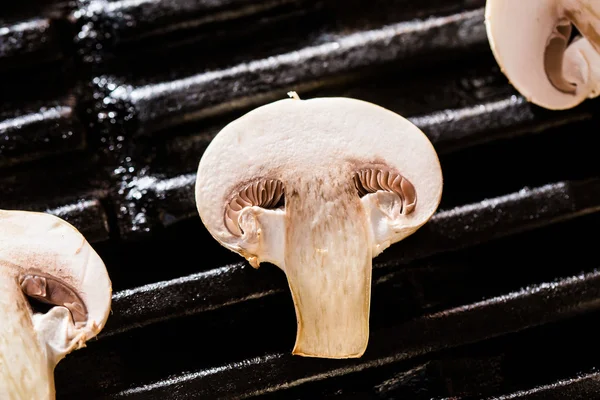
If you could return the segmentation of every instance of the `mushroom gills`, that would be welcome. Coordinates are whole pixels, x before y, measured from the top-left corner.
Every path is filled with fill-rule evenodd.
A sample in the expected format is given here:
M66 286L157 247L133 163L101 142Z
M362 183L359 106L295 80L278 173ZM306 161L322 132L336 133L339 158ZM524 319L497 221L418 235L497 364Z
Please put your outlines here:
M556 89L568 94L575 94L577 89L576 84L567 80L564 76L563 71L564 60L564 55L570 41L572 30L571 21L564 19L557 24L548 40L544 54L544 67L549 80Z
M45 303L57 306L64 306L69 310L76 325L85 325L88 315L83 301L73 288L68 284L50 276L27 274L21 277L21 288L25 294L30 297Z
M244 233L239 221L240 213L244 208L249 207L256 206L267 209L278 208L284 206L284 187L281 181L273 179L260 179L247 185L237 193L233 197L226 206L224 219L225 225L230 232L237 236L242 236Z
M358 171L354 177L354 182L360 197L379 191L389 192L398 195L401 201L400 214L407 215L414 211L417 201L416 190L410 181L399 174L385 170L373 169L369 168Z

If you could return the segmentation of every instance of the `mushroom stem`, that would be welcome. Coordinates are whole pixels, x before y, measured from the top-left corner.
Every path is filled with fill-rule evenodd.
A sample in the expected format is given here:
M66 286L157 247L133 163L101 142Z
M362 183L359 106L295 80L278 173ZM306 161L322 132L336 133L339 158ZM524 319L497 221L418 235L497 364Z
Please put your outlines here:
M369 335L369 318L372 259L368 221L359 198L353 185L340 181L339 177L328 182L301 182L286 194L286 254L283 268L287 277L295 306L298 324L296 343L292 354L312 357L335 358L356 358L362 356L366 348Z
M46 350L40 343L35 332L28 303L15 277L8 274L0 269L0 392L2 399L11 400L37 399L42 400L54 399L55 393L53 374L54 366L50 364L46 354Z

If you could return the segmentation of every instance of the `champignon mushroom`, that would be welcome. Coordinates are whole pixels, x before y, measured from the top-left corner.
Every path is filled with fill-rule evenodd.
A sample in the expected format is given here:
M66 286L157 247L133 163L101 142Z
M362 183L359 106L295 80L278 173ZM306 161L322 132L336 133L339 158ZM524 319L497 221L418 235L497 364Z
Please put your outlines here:
M72 351L85 346L85 342L99 333L107 320L111 303L111 282L101 259L81 234L72 226L58 217L43 213L0 210L0 394L2 399L27 399L46 400L55 398L54 369L57 363ZM28 298L54 306L45 313L34 311Z
M492 51L501 69L515 88L529 101L542 107L554 110L570 109L588 98L595 98L600 92L600 0L487 0L485 14L487 34ZM572 39L574 25L580 33Z
M295 306L298 326L293 354L326 358L356 358L363 354L368 343L372 259L392 244L412 234L430 218L438 206L442 191L442 173L436 152L427 137L409 121L390 111L370 103L348 98L320 98L301 100L293 93L294 99L285 99L257 108L229 124L213 139L200 160L196 185L196 202L201 219L212 236L225 247L244 256L256 269L260 262L269 262L280 267L286 274Z

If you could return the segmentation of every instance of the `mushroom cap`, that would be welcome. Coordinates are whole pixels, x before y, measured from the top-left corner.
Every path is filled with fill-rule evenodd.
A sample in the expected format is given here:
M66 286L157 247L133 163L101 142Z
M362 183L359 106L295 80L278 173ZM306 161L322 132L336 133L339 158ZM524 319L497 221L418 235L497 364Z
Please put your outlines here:
M493 54L501 69L515 88L529 101L546 108L556 110L561 110L571 108L579 104L586 99L589 93L583 88L577 88L576 93L566 93L555 88L547 76L544 61L545 50L553 31L563 16L559 1L549 0L487 0L485 14L487 34Z
M281 100L257 108L224 127L208 146L199 164L196 188L196 202L201 219L214 238L235 252L239 238L231 234L225 225L223 216L226 204L234 192L257 177L282 181L287 195L297 176L310 177L317 179L332 179L347 180L348 185L353 185L353 172L369 165L384 165L397 171L414 185L418 199L418 204L414 211L404 217L403 222L411 232L423 225L435 211L441 199L442 187L442 174L437 154L427 137L409 121L393 112L368 102L347 98L316 98L308 100L288 99ZM328 177L331 170L347 170L346 176Z
M16 274L28 274L55 277L74 288L87 309L87 320L84 326L78 327L78 331L84 333L86 340L92 338L104 327L110 311L112 292L112 286L104 263L80 232L67 222L50 214L34 212L0 210L0 268L14 268Z

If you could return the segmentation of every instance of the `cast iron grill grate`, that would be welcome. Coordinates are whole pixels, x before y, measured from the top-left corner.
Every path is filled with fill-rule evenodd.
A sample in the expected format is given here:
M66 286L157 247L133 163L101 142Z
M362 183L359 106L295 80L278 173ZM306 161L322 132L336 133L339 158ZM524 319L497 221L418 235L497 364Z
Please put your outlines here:
M505 80L489 51L483 21L484 0L261 0L78 0L31 0L0 5L0 186L4 195L0 207L41 210L61 216L81 230L105 260L115 288L113 312L105 331L85 349L69 355L56 369L58 399L332 398L355 399L600 399L600 347L596 338L600 304L600 277L597 248L600 217L600 163L597 156L598 100L588 101L570 111L552 112L530 105ZM296 320L284 275L270 264L257 271L217 244L204 229L196 213L193 192L196 166L206 145L222 126L255 106L284 97L287 90L297 90L302 97L349 96L377 103L408 117L430 137L440 155L446 181L439 212L419 232L375 258L370 344L364 358L345 362L291 357Z

